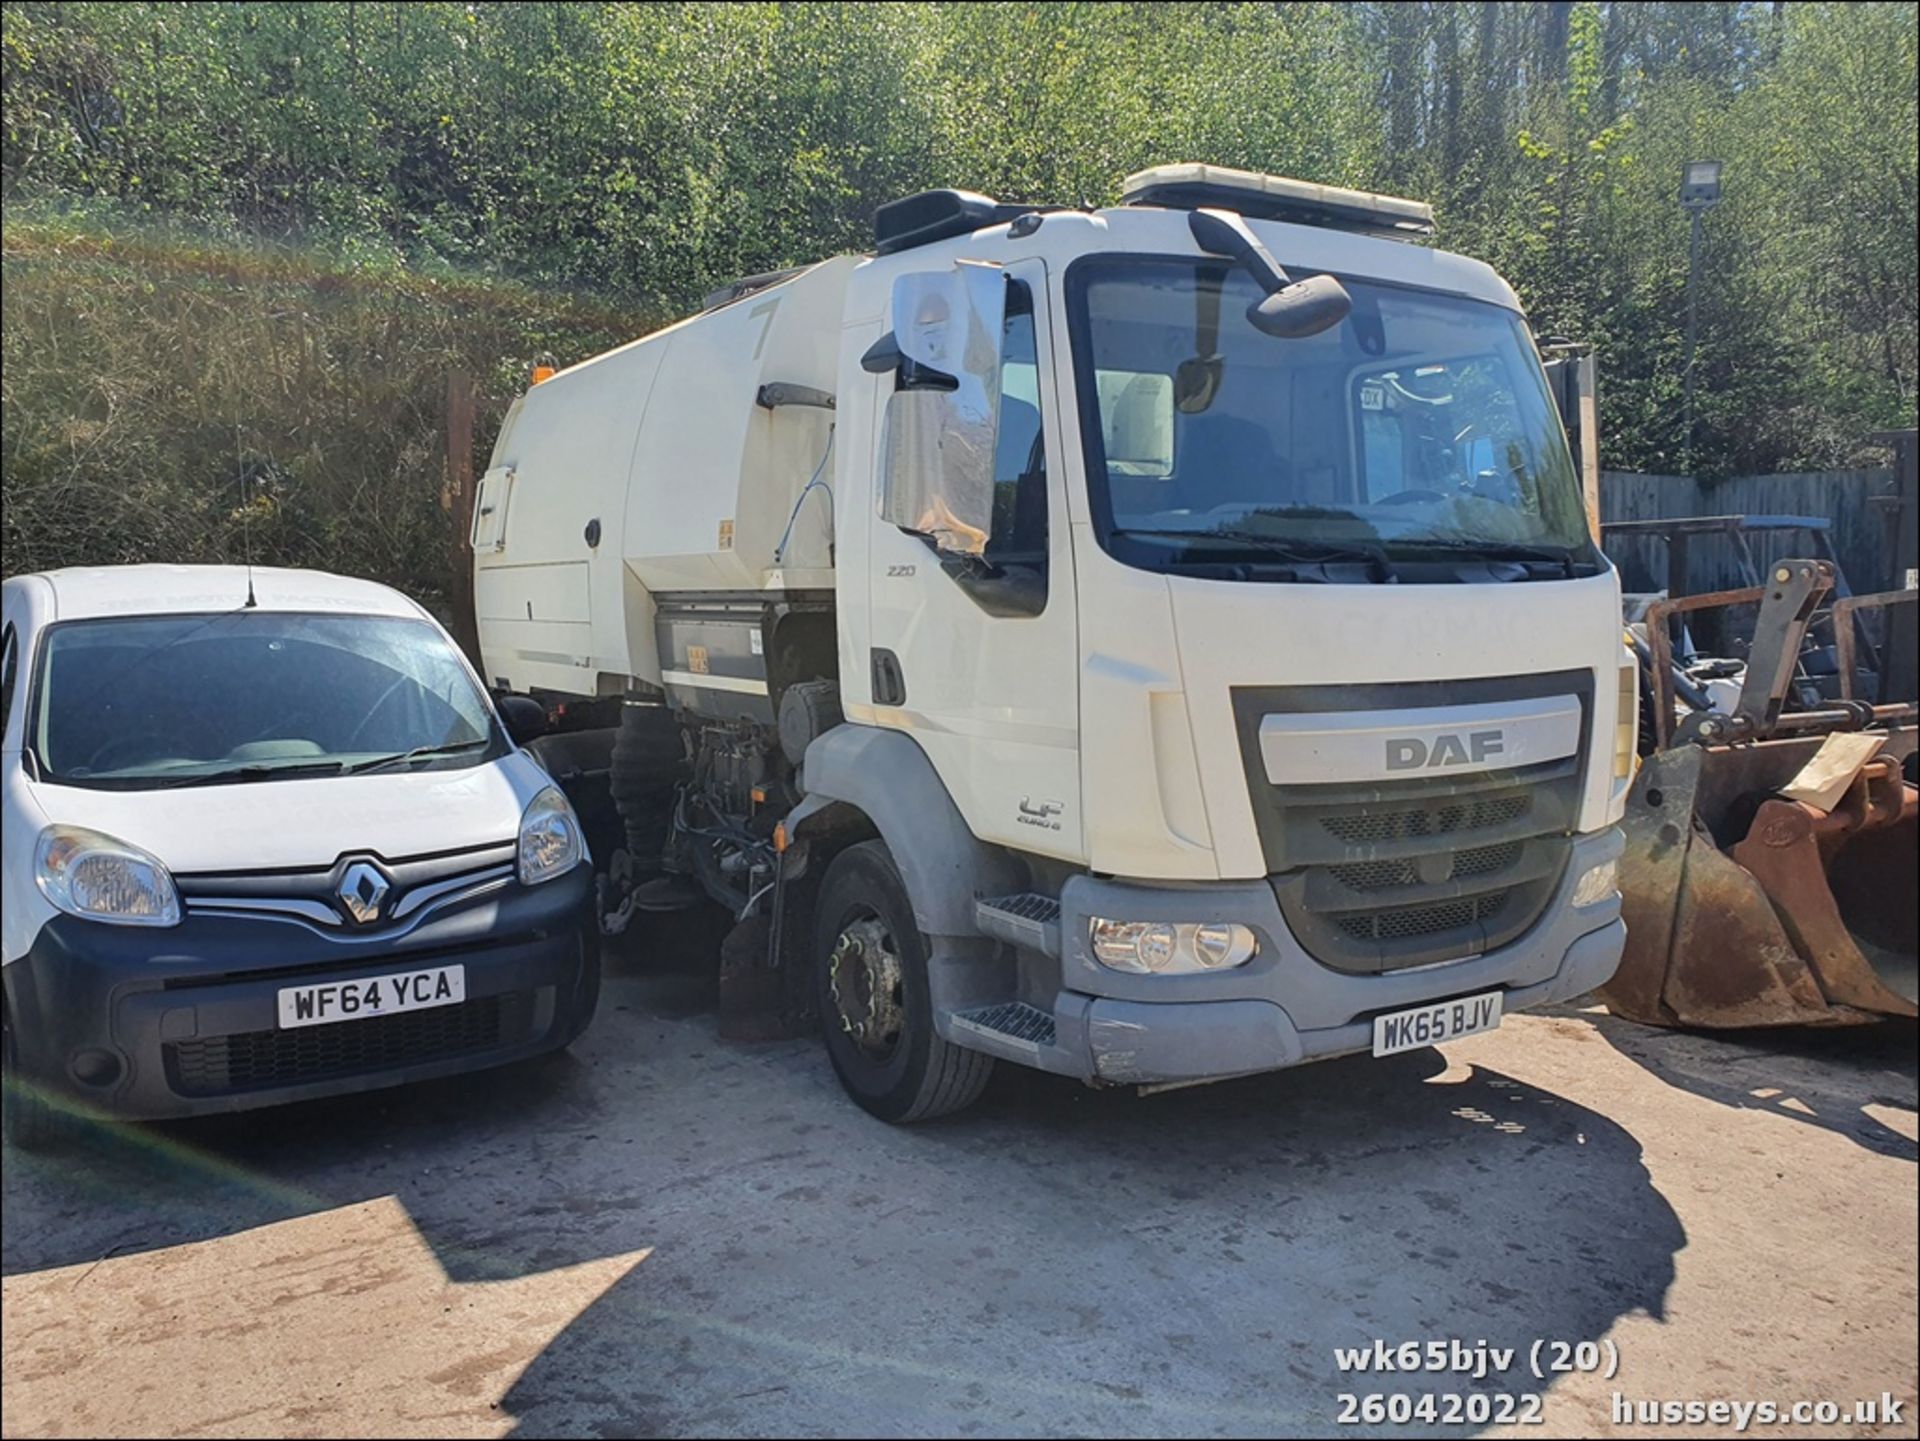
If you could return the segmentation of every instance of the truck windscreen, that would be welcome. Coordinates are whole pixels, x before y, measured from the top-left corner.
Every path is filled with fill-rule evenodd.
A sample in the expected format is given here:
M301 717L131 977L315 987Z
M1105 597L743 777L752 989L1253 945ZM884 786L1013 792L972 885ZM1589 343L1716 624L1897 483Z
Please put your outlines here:
M1525 322L1500 306L1446 294L1343 278L1354 305L1343 323L1309 339L1274 338L1254 329L1245 312L1261 295L1249 273L1220 263L1101 257L1076 263L1068 280L1092 509L1103 546L1120 559L1149 568L1233 575L1314 566L1314 578L1501 579L1566 577L1598 569L1571 457ZM1373 558L1378 566L1330 573L1326 563Z

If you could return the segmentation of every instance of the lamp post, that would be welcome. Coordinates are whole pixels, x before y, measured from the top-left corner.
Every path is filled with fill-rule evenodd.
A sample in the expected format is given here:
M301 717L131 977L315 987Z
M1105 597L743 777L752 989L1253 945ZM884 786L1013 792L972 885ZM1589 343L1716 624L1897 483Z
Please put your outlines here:
M1682 471L1691 477L1693 465L1694 417L1694 372L1697 337L1697 290L1703 215L1720 201L1722 161L1692 161L1684 165L1679 201L1690 217L1689 262L1686 296L1686 339L1683 375L1683 424Z

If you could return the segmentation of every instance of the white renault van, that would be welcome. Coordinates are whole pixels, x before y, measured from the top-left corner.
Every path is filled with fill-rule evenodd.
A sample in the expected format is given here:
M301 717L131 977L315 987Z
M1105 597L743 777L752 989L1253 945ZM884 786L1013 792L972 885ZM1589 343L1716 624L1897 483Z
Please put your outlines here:
M599 965L585 837L570 804L501 720L535 734L545 718L523 698L498 711L446 632L414 602L381 585L301 570L135 566L20 575L0 585L0 817L0 930L7 1134L21 1145L50 1140L77 1111L142 1119L234 1110L479 1069L567 1045L587 1024L598 996Z

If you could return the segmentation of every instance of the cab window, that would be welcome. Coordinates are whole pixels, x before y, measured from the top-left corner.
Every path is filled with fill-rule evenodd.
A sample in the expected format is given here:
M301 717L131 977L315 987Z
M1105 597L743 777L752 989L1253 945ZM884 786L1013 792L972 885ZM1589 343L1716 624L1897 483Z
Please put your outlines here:
M1023 282L1009 280L1005 315L992 526L984 557L996 565L1010 562L1045 568L1048 532L1046 470L1031 289Z

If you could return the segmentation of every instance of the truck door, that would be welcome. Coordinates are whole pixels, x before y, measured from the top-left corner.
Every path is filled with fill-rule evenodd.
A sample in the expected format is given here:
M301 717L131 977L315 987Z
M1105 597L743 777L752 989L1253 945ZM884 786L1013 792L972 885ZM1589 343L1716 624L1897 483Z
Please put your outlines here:
M992 523L982 566L960 575L920 538L876 518L869 553L872 721L909 731L930 757L974 835L984 840L1072 860L1083 860L1078 745L1077 623L1065 483L1059 464L1061 416L1042 262L1024 261L1004 268L1007 293ZM875 455L880 454L884 406L876 407Z
M475 493L470 539L474 554L482 556L505 549L507 511L515 477L515 470L507 465L488 470L482 478Z

